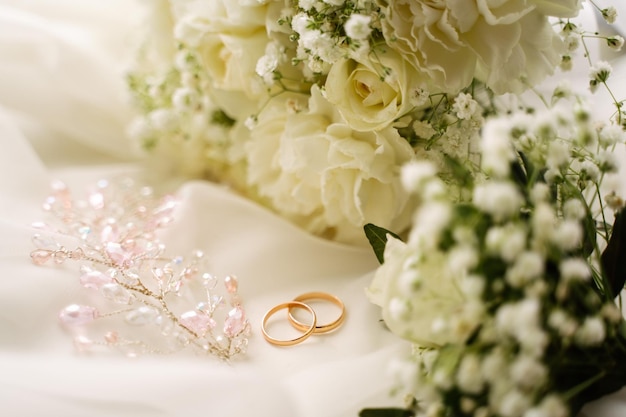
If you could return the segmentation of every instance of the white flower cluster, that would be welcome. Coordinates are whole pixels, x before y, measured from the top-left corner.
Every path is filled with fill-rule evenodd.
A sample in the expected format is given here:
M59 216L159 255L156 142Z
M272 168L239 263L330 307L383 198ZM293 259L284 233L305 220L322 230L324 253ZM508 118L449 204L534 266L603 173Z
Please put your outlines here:
M477 176L465 186L467 199L455 200L431 163L421 161L408 164L402 170L403 184L417 196L420 204L414 215L414 224L406 243L388 236L384 259L367 293L372 301L382 307L383 317L390 330L414 343L417 351L411 365L398 375L404 387L412 390L420 416L458 415L522 417L569 417L571 399L565 393L611 364L591 361L588 351L599 348L618 334L623 319L612 299L593 288L598 272L592 259L599 259L598 248L605 229L588 229L596 220L604 222L612 215L599 191L603 177L617 170L614 161L607 162L607 151L625 143L625 133L618 125L597 126L577 98L538 114L517 114L487 122L481 141L482 166L488 177ZM566 379L569 360L589 367L583 377Z
M487 117L498 112L496 95L506 91L520 91L539 82L557 66L566 47L573 49L580 36L566 20L554 25L572 33L570 42L547 22L549 17L568 18L580 10L579 0L504 0L493 3L473 0L463 1L293 0L167 0L151 3L154 31L147 36L152 47L142 49L140 64L127 80L142 112L128 130L137 144L157 156L153 167L228 183L243 194L258 201L312 233L350 244L367 244L361 228L369 222L400 232L409 229L415 200L400 185L400 166L410 160L431 160L446 182L451 183L462 167L474 173L479 160L478 135ZM609 69L598 65L593 74L594 86L605 83ZM615 36L612 40L615 48L622 42ZM506 205L484 200L505 210ZM493 169L503 162L493 158Z

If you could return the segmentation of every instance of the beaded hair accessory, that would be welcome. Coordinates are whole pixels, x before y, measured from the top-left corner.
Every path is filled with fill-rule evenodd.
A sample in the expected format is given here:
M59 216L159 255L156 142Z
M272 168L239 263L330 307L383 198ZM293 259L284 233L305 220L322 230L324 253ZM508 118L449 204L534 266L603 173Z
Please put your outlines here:
M103 180L89 189L85 199L74 199L69 190L63 183L53 182L51 195L44 201L43 208L51 220L32 224L39 231L32 237L36 248L30 255L35 265L54 264L60 265L72 260L80 264L79 283L93 295L88 304L70 304L59 312L59 321L73 334L75 346L81 351L92 351L101 348L115 348L132 357L145 353L169 353L178 351L189 347L227 360L246 350L250 327L238 293L238 281L233 275L220 279L206 271L206 258L200 250L187 257L165 257L166 246L157 238L157 231L170 223L178 202L173 196L156 197L150 187L137 187L130 178L113 183Z

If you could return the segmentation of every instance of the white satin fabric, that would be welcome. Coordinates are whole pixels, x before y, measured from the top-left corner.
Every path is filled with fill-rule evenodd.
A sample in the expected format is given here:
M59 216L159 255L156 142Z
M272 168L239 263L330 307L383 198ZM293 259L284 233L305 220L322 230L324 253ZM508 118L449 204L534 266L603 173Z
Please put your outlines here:
M370 250L346 247L312 237L261 208L221 187L204 182L182 182L176 189L182 201L176 221L162 236L170 251L183 254L199 247L208 255L213 272L220 275L235 273L240 279L240 290L254 330L246 357L227 365L210 357L183 355L130 358L114 355L86 355L74 353L70 340L57 323L57 310L85 296L77 282L77 269L69 265L61 268L32 266L28 254L32 250L30 222L41 218L40 206L52 179L59 178L78 189L100 178L124 174L140 178L150 176L133 156L133 149L124 138L124 128L133 113L124 90L123 75L142 11L139 5L129 0L0 0L0 406L5 416L188 416L355 417L361 408L371 406L402 405L402 399L389 396L392 381L387 375L389 361L406 353L408 345L387 332L379 322L379 311L366 300L364 291L377 264ZM281 348L267 344L260 335L259 324L266 309L308 291L327 291L344 299L348 317L343 327L333 334L312 338L297 347ZM626 391L587 406L587 416L611 417L626 414ZM626 74L625 61L615 60L616 74ZM626 78L622 77L616 92L626 96Z

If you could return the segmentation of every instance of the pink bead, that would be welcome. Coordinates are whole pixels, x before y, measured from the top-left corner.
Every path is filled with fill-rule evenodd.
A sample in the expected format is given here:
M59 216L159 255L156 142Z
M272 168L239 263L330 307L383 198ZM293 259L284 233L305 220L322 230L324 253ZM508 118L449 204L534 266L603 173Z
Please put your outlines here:
M130 253L123 249L119 243L109 242L105 245L105 250L107 254L112 261L119 266L124 266L130 261L131 257Z
M108 331L104 336L105 341L110 344L114 344L118 342L119 338L118 333L114 331Z
M182 325L195 333L201 336L205 334L209 329L213 329L217 323L209 316L201 312L193 311L189 311L181 315L180 322Z
M49 261L53 253L47 250L36 250L31 252L30 256L33 263L40 266L44 264L48 261Z
M59 317L60 321L64 324L70 326L81 326L90 323L98 317L98 312L96 308L89 306L83 305L73 304L66 307L60 312Z
M99 271L95 270L91 270L82 274L80 277L80 282L83 287L91 289L100 289L103 285L108 284L113 282L113 279L109 276Z
M227 290L230 294L234 294L237 292L238 288L238 282L235 276L229 275L224 280L225 286Z
M247 324L244 311L241 307L237 306L229 311L228 316L225 321L223 330L225 335L231 338L236 336L244 330Z

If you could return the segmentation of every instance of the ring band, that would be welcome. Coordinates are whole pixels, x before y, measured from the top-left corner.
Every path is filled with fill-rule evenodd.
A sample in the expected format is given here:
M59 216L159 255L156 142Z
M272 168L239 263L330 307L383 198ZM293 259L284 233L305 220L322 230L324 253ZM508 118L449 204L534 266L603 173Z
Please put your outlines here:
M276 306L271 309L264 315L261 328L264 338L271 344L279 346L291 346L302 342L308 338L314 331L316 327L316 315L313 309L308 305L298 301L292 301L283 303ZM290 311L294 308L301 308L306 310L312 315L313 319L311 325L307 325L301 324L297 329L304 332L302 335L294 339L286 340L275 339L268 334L265 327L268 320L273 314L282 309L287 309Z
M343 322L345 318L345 305L338 297L324 292L310 292L308 293L302 294L293 299L298 302L315 299L320 299L329 301L338 306L341 310L340 316L335 320L327 324L320 325L314 324L313 333L320 334L329 332L339 327ZM293 316L291 307L289 307L289 311L288 318L291 324L297 329L301 331L304 331L310 328L310 326L299 321Z

